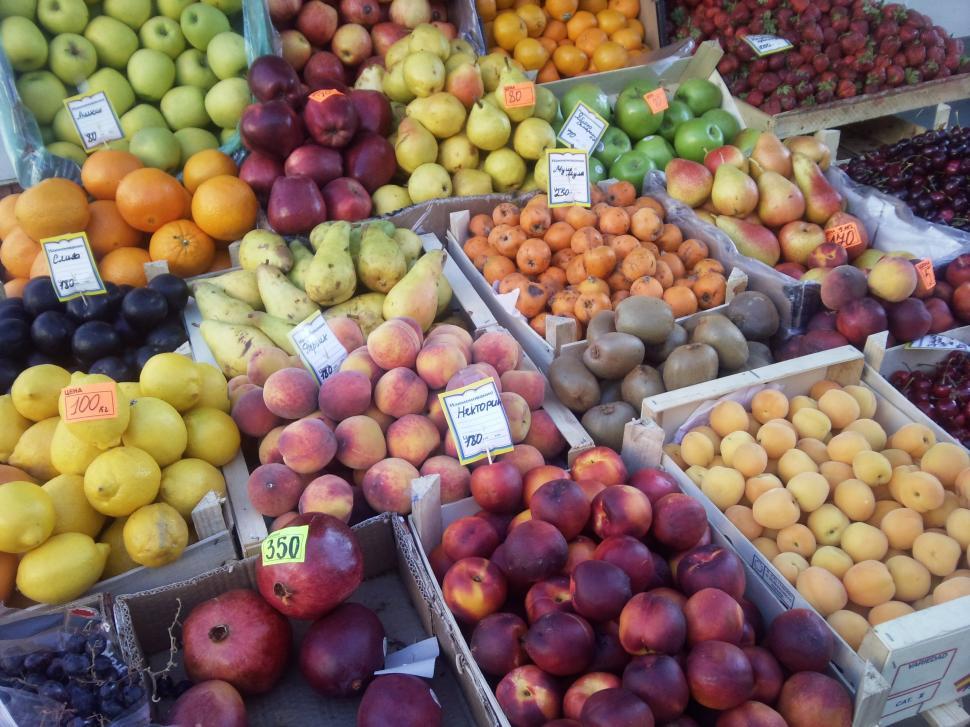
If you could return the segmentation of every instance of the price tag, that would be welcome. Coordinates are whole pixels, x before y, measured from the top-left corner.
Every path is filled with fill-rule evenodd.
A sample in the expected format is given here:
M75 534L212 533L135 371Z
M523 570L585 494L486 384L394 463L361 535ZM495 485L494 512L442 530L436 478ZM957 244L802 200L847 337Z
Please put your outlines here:
M109 142L121 139L125 136L117 116L105 92L100 91L90 94L85 94L66 99L64 103L68 111L85 150L89 151Z
M579 149L588 153L594 149L608 128L609 124L605 119L580 101L564 123L557 138L572 149Z
M591 206L591 198L587 152L577 149L558 149L548 152L548 170L547 195L549 208L576 204L586 207Z
M966 351L970 352L970 345L949 337L937 334L930 334L914 341L905 344L905 348L910 349L936 349Z
M100 383L81 386L65 387L62 391L64 402L65 422L72 423L115 418L117 413L117 406L116 397L117 387L115 383Z
M864 244L856 222L849 222L830 228L824 229L826 241L837 243L848 251Z
M773 54L790 50L795 46L786 39L777 36L764 34L756 34L754 35L747 35L743 38L759 57Z
M494 455L512 451L513 447L508 420L493 378L490 377L457 389L439 394L439 400L458 450L459 461L463 465Z
M41 240L43 251L47 257L51 280L58 299L63 302L84 295L103 294L107 292L99 273L85 233L79 232Z
M268 534L261 543L261 558L264 566L291 563L303 563L306 556L306 544L309 526L302 525L284 528Z
M336 89L320 89L315 91L309 95L309 99L317 102L321 102L332 95L342 95L342 92Z
M926 290L932 290L936 284L936 280L932 262L930 259L922 259L914 265L921 282Z
M316 312L290 331L289 335L304 364L315 376L320 384L339 369L340 364L346 359L348 353L329 327L321 312Z
M662 88L658 88L644 94L644 100L652 113L657 114L669 108L669 104L665 90Z
M535 87L534 83L529 81L504 86L504 106L507 108L527 107L535 105Z

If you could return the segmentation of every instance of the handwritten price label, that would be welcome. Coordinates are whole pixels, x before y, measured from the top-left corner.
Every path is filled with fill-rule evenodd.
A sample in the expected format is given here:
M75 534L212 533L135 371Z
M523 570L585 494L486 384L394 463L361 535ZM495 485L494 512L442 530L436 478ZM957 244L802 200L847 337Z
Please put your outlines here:
M949 350L970 351L970 345L947 336L936 334L930 334L919 339L905 344L905 348L910 349L934 349Z
M576 204L586 207L591 205L588 156L585 151L577 149L558 149L548 153L547 195L549 207L556 207Z
M303 525L284 528L269 534L262 542L261 547L262 562L264 566L291 563L301 563L305 561L306 555L306 544L309 526Z
M608 128L609 124L605 119L583 103L579 101L564 123L557 138L572 149L577 149L590 153L596 146Z
M644 100L652 113L657 114L669 108L669 103L665 92L663 88L658 88L644 94Z
M864 245L860 232L856 223L852 222L825 229L825 235L826 241L833 242L841 246L848 251L860 246Z
M318 102L322 102L327 98L334 95L343 95L342 92L336 89L320 89L315 91L309 95L309 99Z
M341 363L346 359L348 352L333 333L320 312L316 312L291 330L289 335L303 363L315 376L320 384L339 370Z
M99 273L85 233L79 232L41 240L42 249L47 258L51 281L58 299L63 302L85 295L105 294L107 292Z
M932 261L928 259L922 259L914 265L920 280L923 286L926 290L931 290L935 287L936 283L935 273L933 267Z
M82 386L67 387L62 390L62 395L64 399L64 420L68 423L72 423L115 418L117 414L116 383L99 383Z
M121 139L125 136L117 116L107 96L102 90L95 93L76 96L65 100L65 104L85 150L89 151L109 142Z
M509 85L504 87L504 106L507 108L530 107L535 105L535 87L533 82L528 81Z
M790 50L795 46L784 38L776 36L764 34L756 34L754 35L747 35L743 38L759 57Z
M513 447L508 420L494 379L490 377L461 388L439 394L439 400L446 417L447 423L457 446L460 463L464 465L490 456L512 451Z

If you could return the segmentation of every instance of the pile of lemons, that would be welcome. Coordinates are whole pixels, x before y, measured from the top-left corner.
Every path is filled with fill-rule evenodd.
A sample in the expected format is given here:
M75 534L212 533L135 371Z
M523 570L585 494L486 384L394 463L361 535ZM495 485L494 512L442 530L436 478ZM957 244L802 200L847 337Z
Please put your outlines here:
M194 536L191 531L191 512L208 491L224 497L227 488L220 468L237 455L241 435L230 415L226 380L217 368L174 353L161 353L148 360L137 382L116 383L105 375L76 373L45 363L22 371L7 394L0 397L0 506L0 601L8 598L13 585L28 599L43 603L62 603L80 596L99 581L139 566L160 567L177 560ZM116 414L110 418L66 421L64 388L103 383L114 387Z

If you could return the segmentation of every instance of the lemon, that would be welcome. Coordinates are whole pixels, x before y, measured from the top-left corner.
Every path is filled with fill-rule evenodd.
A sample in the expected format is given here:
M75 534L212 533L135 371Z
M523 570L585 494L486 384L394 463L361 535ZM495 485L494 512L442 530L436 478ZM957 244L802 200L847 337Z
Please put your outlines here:
M103 527L106 517L92 508L85 495L83 477L76 474L62 474L43 485L42 489L50 495L55 511L54 535L69 532L76 532L96 537Z
M228 413L230 412L230 404L226 379L221 370L211 364L203 362L196 362L200 377L200 398L192 408L213 408Z
M154 458L160 467L166 467L179 459L185 449L187 442L186 426L177 410L165 401L151 397L143 397L130 402L130 421L122 437L124 445L141 448Z
M186 519L191 517L192 511L202 498L210 491L223 498L226 493L226 484L223 475L216 467L201 459L189 458L178 461L162 470L159 500L172 506Z
M7 461L21 436L30 426L32 422L18 412L13 403L11 394L0 395L0 463Z
M83 475L90 463L101 453L99 449L77 438L69 429L67 423L62 420L58 420L50 445L50 459L54 468L63 474Z
M82 386L94 384L111 384L114 388L116 413L114 417L103 419L94 419L67 423L70 432L77 438L103 451L120 444L122 435L129 423L130 409L125 403L114 381L105 375L99 374L85 374L81 372L75 372L71 377L70 386ZM65 400L63 396L59 399L59 412L61 417L65 418Z
M188 435L188 442L184 453L184 457L202 459L217 467L225 465L235 457L240 447L240 433L234 421L226 412L211 408L200 408L188 412L183 415Z
M40 481L47 481L59 474L51 459L51 443L59 419L55 416L35 423L21 436L8 461L10 465L17 467L27 472L33 477Z
M118 386L123 400L130 402L142 396L139 382L118 382Z
M101 534L97 540L110 546L110 551L108 555L103 574L103 579L111 578L139 567L138 563L134 562L129 555L124 545L123 530L127 517L115 518L111 523Z
M184 518L170 505L163 503L155 503L138 509L128 517L123 530L124 545L129 555L135 562L148 567L160 567L175 561L180 557L188 542L188 527Z
M54 504L49 494L36 484L14 480L0 487L0 551L11 553L23 553L42 544L53 533L56 517Z
M86 497L94 509L106 515L117 517L129 515L140 507L153 501L158 493L161 474L159 466L151 456L143 450L133 447L121 446L102 453L91 463L84 475L84 488Z
M196 405L201 395L201 374L195 363L190 359L177 353L160 353L150 358L145 364L141 372L139 382L142 394L164 400L180 412L184 412Z
M64 533L52 537L42 545L23 556L18 569L16 582L19 590L24 596L40 603L57 604L76 599L90 589L100 578L104 569L110 546L95 542L90 536L79 533Z
M70 384L71 376L69 372L61 367L51 364L43 364L28 368L19 374L12 386L10 392L15 407L20 414L30 420L39 421L58 415L58 400L62 389Z

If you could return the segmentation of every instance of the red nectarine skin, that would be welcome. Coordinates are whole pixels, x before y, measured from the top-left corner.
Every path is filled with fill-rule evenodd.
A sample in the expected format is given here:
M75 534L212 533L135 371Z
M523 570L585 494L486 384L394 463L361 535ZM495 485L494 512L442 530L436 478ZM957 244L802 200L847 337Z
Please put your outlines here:
M680 488L675 479L665 471L655 468L643 468L632 474L628 484L640 490L646 495L653 505L664 495L681 492Z
M743 565L738 556L731 551L717 545L703 545L692 549L683 555L678 564L676 571L678 582L683 593L689 596L702 589L709 587L718 588L726 592L737 600L743 597L746 585L745 575Z
M522 641L528 630L526 623L519 617L510 613L495 613L483 619L476 625L469 642L472 655L483 672L492 676L503 676L514 669L528 663L529 659L524 649Z
M477 557L488 558L500 543L498 534L489 522L473 516L467 516L452 522L445 530L442 537L442 546L446 555L455 562L466 557Z
M653 522L651 532L658 541L675 551L686 550L696 545L707 530L707 516L702 504L688 495L681 493L672 493L659 498L653 505Z
M634 595L620 613L619 632L620 641L626 651L634 656L653 652L676 654L682 649L686 639L686 623L684 615L680 607L671 599L648 592Z
M484 558L473 557L459 560L447 571L442 584L442 592L446 603L458 620L468 623L475 623L500 609L506 600L507 592L506 579L499 567Z
M496 687L496 698L510 723L516 727L539 727L560 716L561 710L561 692L556 679L535 665L526 665L513 670L505 675Z
M619 567L604 560L590 560L579 565L571 575L570 591L572 595L573 606L577 613L593 621L604 621L616 618L632 595L629 576Z
M634 693L650 707L655 718L664 723L677 717L686 709L690 699L690 694L686 678L679 664L673 657L663 654L650 654L636 657L628 664L623 673L623 686Z
M769 626L764 645L768 648L779 662L790 671L824 671L835 652L836 643L831 628L813 609L796 608L784 612L775 618Z
M597 544L590 538L581 535L569 542L569 548L567 562L563 570L564 575L571 575L576 566L580 563L593 558Z
M548 673L557 676L566 676L581 673L588 667L593 657L595 641L593 629L586 620L576 614L553 611L543 616L531 625L524 640L525 650L536 665Z
M751 665L755 681L751 699L768 704L774 704L782 687L784 680L784 675L780 665L773 655L765 648L758 646L747 646L742 648Z
M652 509L648 498L638 489L625 485L608 486L592 500L592 526L597 535L602 538L618 535L629 535L640 539L649 531L652 519Z
M735 707L748 700L753 689L754 681L751 667L743 651L735 645L717 641L704 641L694 646L688 655L686 674L692 697L701 704L712 709L726 710Z
M470 485L472 494L479 506L488 511L502 513L515 511L520 506L522 497L522 478L518 470L512 464L501 461L479 466L472 471Z
M553 611L558 611L570 613L574 611L570 586L570 579L565 576L555 576L538 582L530 587L526 594L524 603L526 612L530 623L534 623L544 615Z
M757 701L748 701L739 706L720 714L714 727L788 727L787 723L778 712L765 704Z
M523 479L523 496L526 507L530 507L531 499L533 495L540 487L548 482L559 479L569 479L568 473L559 467L552 465L543 465L527 472Z
M427 682L415 676L400 674L379 675L368 687L362 699L358 710L357 727L383 727L388 724L407 725L421 725L425 727L442 727L442 712L440 704Z
M621 687L601 690L590 696L585 702L581 716L581 723L586 727L654 727L654 717L649 707L638 697L630 691Z
M654 561L651 553L647 546L640 541L628 535L619 535L606 538L596 547L593 557L597 559L612 563L622 569L630 579L630 585L633 593L643 592L654 577Z
M571 540L580 534L585 527L590 515L590 504L580 486L574 481L567 479L557 479L542 485L531 498L529 507L533 518L546 521L556 526L567 540Z
M790 727L816 727L821 724L827 727L849 727L852 723L853 706L850 696L838 682L828 676L815 672L806 671L793 674L785 683L780 693L777 706L780 713Z
M511 583L518 586L524 586L560 573L568 557L568 545L560 532L552 524L537 520L529 520L511 530L499 550L503 551L503 567Z
M571 469L571 474L574 480L589 479L596 480L608 486L621 484L627 481L628 477L627 469L618 453L606 446L596 446L581 453L574 459Z
M623 670L630 661L631 657L624 649L619 639L618 622L614 620L596 625L594 629L596 636L596 642L593 660L589 667L589 671L604 671L616 674L621 674Z
M566 717L573 719L579 719L583 707L588 698L593 694L604 689L621 687L621 680L617 675L606 672L590 672L577 678L565 693L563 701L563 711Z
M687 624L688 643L692 645L708 640L723 641L738 645L742 637L744 624L744 614L740 605L728 594L716 588L705 588L692 595L687 601L684 607L684 612Z

